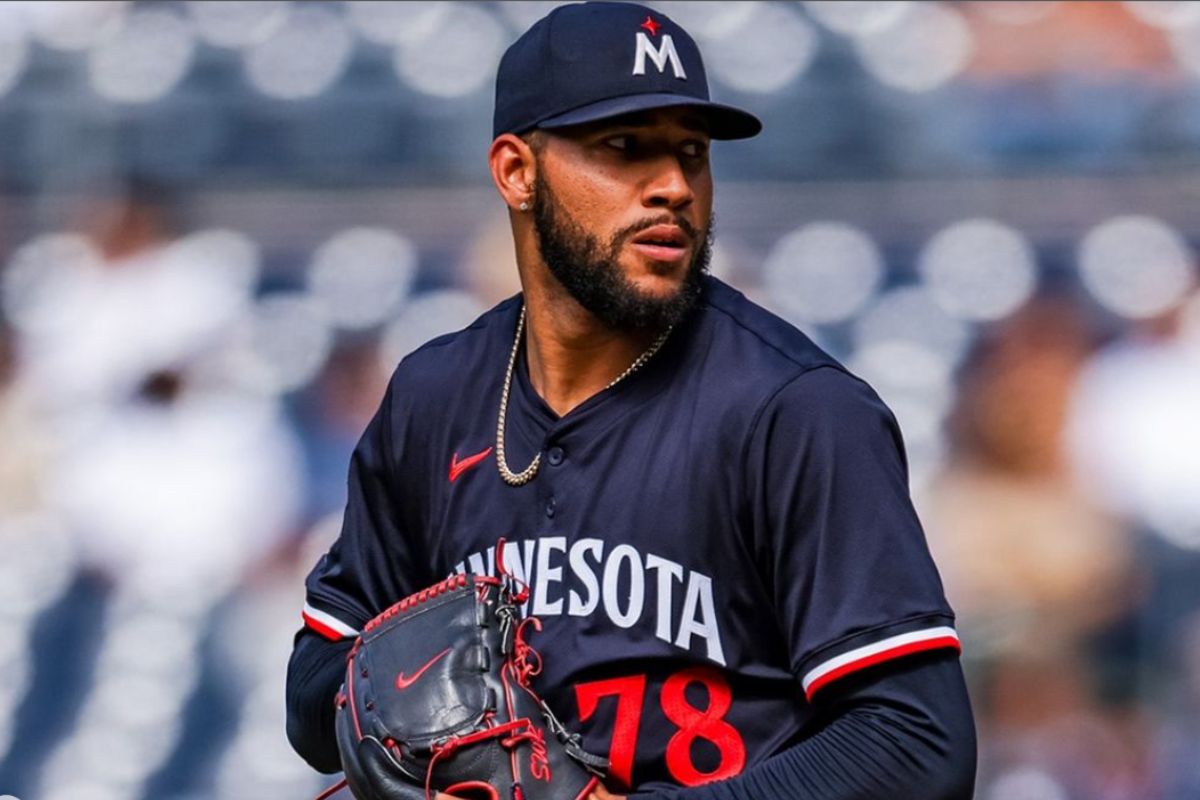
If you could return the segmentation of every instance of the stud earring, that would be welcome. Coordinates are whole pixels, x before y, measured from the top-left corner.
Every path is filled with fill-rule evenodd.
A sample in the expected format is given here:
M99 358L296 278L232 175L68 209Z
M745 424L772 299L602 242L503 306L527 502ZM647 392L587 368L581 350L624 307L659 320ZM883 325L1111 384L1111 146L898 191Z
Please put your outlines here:
M519 211L529 211L529 206L528 202L522 201L519 206Z

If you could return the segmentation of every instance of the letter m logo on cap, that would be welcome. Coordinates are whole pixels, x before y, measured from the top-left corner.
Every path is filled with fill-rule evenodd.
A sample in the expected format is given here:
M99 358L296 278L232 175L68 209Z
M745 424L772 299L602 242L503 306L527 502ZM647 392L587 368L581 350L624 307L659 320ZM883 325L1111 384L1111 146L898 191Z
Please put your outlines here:
M645 33L638 31L636 35L636 56L632 75L646 75L646 56L650 58L660 73L664 72L669 61L675 78L686 81L687 77L670 35L665 33L662 37L660 45L656 48L649 38Z

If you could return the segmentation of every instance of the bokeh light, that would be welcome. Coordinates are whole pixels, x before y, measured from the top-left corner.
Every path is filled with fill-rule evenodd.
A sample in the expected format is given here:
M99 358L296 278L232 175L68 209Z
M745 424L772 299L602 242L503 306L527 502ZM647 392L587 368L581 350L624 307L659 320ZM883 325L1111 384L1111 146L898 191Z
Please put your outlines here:
M280 99L293 100L314 97L329 88L344 72L351 56L354 38L343 16L321 6L296 6L270 37L245 49L245 67L250 83L266 95Z
M1190 0L1137 0L1133 2L1126 0L1123 4L1127 11L1147 24L1168 29L1184 29L1200 23L1200 4Z
M1158 219L1142 215L1128 215L1109 219L1090 230L1080 243L1077 256L1082 282L1096 299L1109 310L1126 317L1143 318L1159 314L1179 304L1193 284L1193 256L1187 244L1177 231Z
M249 296L259 280L260 249L257 243L244 233L229 229L215 228L200 230L186 235L172 243L168 251L168 259L176 266L186 265L187 269L201 271L214 278L214 285L228 288L231 293L237 296Z
M262 297L240 326L234 350L229 356L231 369L241 383L249 388L270 393L287 393L311 381L324 364L332 348L333 334L326 312L321 304L306 294L296 293L278 293Z
M392 45L406 44L447 35L447 18L454 10L446 3L377 2L377 0L351 0L344 5L349 20L357 32L366 39L379 44ZM524 3L502 5L524 6Z
M173 678L170 674L162 675L126 672L112 675L101 683L93 697L95 714L101 719L107 719L116 728L129 728L134 729L160 725L175 716L183 697L191 688L191 681L184 681ZM137 697L140 702L130 703L130 697Z
M194 21L199 36L209 44L220 47L239 48L263 42L276 32L286 20L292 7L286 0L189 0L186 6Z
M764 287L787 317L803 323L825 324L839 322L856 313L876 291L883 277L883 258L871 238L853 226L836 222L814 222L786 235L775 244L763 265Z
M59 521L49 514L40 514L18 519L4 519L0 524L0 547L5 556L0 562L0 628L5 624L15 624L36 614L59 597L71 578L76 565L74 547L67 532Z
M902 394L919 395L923 401L938 411L945 411L953 398L952 364L942 354L919 343L897 339L885 339L871 343L855 352L847 363L852 372L865 380L887 398Z
M24 8L29 17L31 31L39 42L51 48L70 51L85 49L117 33L131 4L125 0L95 0L91 2L78 2L74 0L47 0L43 2L24 3Z
M950 363L957 363L964 353L971 339L971 331L967 324L949 315L934 299L928 289L917 286L907 286L891 290L880 296L854 323L855 348L862 350L885 341L898 341L909 342L925 348Z
M115 673L152 673L173 675L176 681L187 683L196 673L195 649L198 643L196 632L190 621L181 620L162 613L144 611L122 621L114 627L102 653L103 661L102 666ZM155 642L154 648L146 648L146 642Z
M1133 343L1106 353L1084 372L1077 395L1069 437L1077 468L1100 503L1118 512L1145 520L1150 530L1182 547L1200 550L1200 494L1196 490L1196 475L1200 473L1200 423L1195 410L1200 402L1200 341L1184 339L1153 352Z
M819 40L811 25L788 5L777 3L754 3L749 13L739 16L735 27L728 28L723 36L712 38L705 49L705 63L709 74L726 85L743 92L760 93L777 92L794 80L808 68L816 53Z
M1031 245L1019 232L994 220L980 218L958 222L937 233L924 247L919 258L919 269L935 300L948 312L966 319L979 321L1000 319L1016 310L1030 297L1036 287L1037 270Z
M864 65L875 78L887 86L911 92L929 91L943 86L965 68L972 54L974 43L970 29L960 12L951 6L926 2L917 2L909 6L891 24L864 32L856 40L856 49Z
M174 275L173 289L182 295L186 293L191 302L186 309L173 308L154 314L147 329L156 331L159 341L149 349L158 351L162 364L190 358L213 346L231 322L247 308L251 301L259 276L259 253L257 245L242 233L225 229L209 229L182 237L168 247L164 255L163 273Z
M911 4L911 0L896 0L892 2L879 2L875 0L810 0L802 4L810 15L824 26L837 33L850 36L860 36L881 31L892 25L904 15Z
M110 100L135 103L156 100L167 94L187 73L191 65L195 48L194 33L187 19L168 9L143 5L130 12L116 32L98 42L89 53L88 69L90 82L97 93Z
M417 250L407 238L387 229L359 227L338 233L318 248L309 267L308 282L311 295L322 302L333 324L349 329L365 329L380 323L390 316L407 297L417 270Z
M924 487L934 476L943 463L946 447L943 432L943 422L954 401L952 365L946 355L918 342L901 339L879 339L857 349L847 361L847 367L873 387L895 415L904 437L909 469L910 485L915 492Z
M22 26L16 25L0 25L0 96L4 95L16 85L20 78L28 59L29 48L26 34Z
M1200 24L1172 28L1169 33L1169 40L1175 59L1193 76L1200 76Z
M969 5L969 10L983 15L990 20L1006 25L1019 26L1029 25L1043 19L1054 11L1060 4L1059 0L1023 0L1019 2L1011 2L1011 0L979 0Z
M705 0L667 0L648 4L660 10L685 29L700 43L707 44L731 36L750 18L758 12L758 7L764 4L755 0L732 3L716 3ZM527 22L526 27L538 18L534 17ZM525 4L513 3L504 6L519 6Z
M0 296L5 314L18 328L31 333L63 323L56 312L60 309L46 301L71 287L78 276L98 269L101 261L100 253L93 243L81 235L55 232L41 235L18 248L0 275Z
M1034 767L1021 767L1004 772L998 776L989 788L984 800L1069 800L1069 796L1062 786L1047 771Z
M71 779L52 784L43 795L44 800L133 800L137 795L136 790L121 787L102 780L89 780Z
M134 737L125 735L121 730L127 717L141 712L130 710L128 702L112 723L112 728L98 723L85 727L79 744L94 742L98 744L86 748L76 756L77 766L80 770L119 786L130 786L143 782L161 762L163 750L173 744L173 738L164 730L158 736ZM158 692L152 691L145 695L146 703L162 700Z
M501 55L507 44L507 36L501 23L484 8L460 3L446 3L445 19L454 21L427 36L402 43L396 50L394 64L398 75L416 90L428 95L446 98L460 97L482 89L494 74Z
M418 296L405 306L398 317L385 331L380 350L381 366L388 375L393 371L401 359L433 338L466 327L486 310L472 294L456 290L442 290Z

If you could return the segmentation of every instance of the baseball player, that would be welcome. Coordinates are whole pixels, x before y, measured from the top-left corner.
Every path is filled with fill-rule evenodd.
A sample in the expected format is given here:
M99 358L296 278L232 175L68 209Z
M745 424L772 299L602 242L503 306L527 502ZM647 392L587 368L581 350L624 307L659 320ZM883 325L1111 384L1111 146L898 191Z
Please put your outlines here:
M397 599L455 573L495 574L497 537L506 537L502 561L532 590L524 611L541 618L542 692L557 715L611 761L606 786L592 795L697 798L970 798L975 772L975 737L952 618L908 495L903 447L895 419L873 391L798 331L706 273L713 228L709 141L753 137L761 123L745 111L710 101L698 47L682 28L657 11L624 2L559 6L507 50L497 75L491 174L510 215L522 290L462 331L435 339L402 360L352 459L342 536L309 574L305 610L288 673L288 735L296 750L319 771L338 771L332 706L353 639L366 622Z

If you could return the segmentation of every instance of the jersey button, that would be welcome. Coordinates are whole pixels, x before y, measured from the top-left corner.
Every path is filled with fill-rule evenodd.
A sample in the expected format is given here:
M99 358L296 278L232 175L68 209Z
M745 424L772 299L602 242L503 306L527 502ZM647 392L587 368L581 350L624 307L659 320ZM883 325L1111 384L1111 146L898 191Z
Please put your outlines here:
M547 517L552 518L555 516L556 508L556 502L554 497L550 497L545 504L545 512Z
M556 446L549 449L547 453L547 459L550 465L555 466L559 466L563 462L565 457L563 449Z

